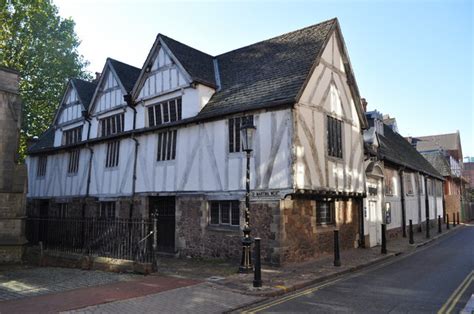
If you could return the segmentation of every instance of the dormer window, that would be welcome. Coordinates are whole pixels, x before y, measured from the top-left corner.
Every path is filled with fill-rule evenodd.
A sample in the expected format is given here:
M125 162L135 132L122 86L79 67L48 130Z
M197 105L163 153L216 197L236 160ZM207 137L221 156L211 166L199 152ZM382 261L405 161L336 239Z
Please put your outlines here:
M82 126L71 129L63 131L62 144L65 145L69 145L77 143L81 141L82 139Z
M100 136L102 137L123 132L124 128L124 115L125 114L122 113L114 115L101 119L100 120Z
M149 127L177 121L182 119L182 102L181 97L165 101L148 107L148 121Z

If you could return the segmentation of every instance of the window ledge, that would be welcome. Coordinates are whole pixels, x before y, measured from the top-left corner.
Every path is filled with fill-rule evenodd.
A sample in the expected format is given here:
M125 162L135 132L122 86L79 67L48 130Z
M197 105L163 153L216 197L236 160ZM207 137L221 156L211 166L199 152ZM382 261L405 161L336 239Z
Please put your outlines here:
M316 227L316 233L320 233L331 232L337 229L337 228L336 224L317 224Z
M209 231L223 232L232 233L240 233L240 226L233 226L215 225L208 225L206 229Z

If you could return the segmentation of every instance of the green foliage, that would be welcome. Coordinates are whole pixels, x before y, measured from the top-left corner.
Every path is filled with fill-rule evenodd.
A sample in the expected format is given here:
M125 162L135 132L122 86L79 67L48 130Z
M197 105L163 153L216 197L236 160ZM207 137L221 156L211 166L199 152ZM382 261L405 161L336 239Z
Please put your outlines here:
M85 71L86 62L77 50L80 42L74 31L75 22L70 18L64 19L59 16L56 6L48 0L0 0L0 65L18 70L21 76L20 85L20 94L23 106L22 117L22 127L20 139L20 157L24 157L26 149L26 139L35 136L39 136L51 123L68 79L73 77L84 78L91 78Z

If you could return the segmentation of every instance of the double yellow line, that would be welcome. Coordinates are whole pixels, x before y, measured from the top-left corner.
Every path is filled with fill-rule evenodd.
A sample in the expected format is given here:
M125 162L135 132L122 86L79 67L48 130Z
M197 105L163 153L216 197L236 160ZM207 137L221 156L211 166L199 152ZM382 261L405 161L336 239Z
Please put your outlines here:
M446 302L441 308L438 312L438 314L451 313L451 312L459 301L459 300L466 290L474 280L474 270L470 272L470 273L463 281L453 293Z

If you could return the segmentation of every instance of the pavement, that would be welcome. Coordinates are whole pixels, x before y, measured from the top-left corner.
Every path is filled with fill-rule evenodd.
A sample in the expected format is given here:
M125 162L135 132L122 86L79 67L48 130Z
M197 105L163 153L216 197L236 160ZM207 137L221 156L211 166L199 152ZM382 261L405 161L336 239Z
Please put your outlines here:
M387 242L388 254L380 254L380 247L368 249L354 249L341 252L342 267L333 267L333 255L323 255L312 261L276 267L264 266L262 270L263 288L252 288L253 274L236 274L238 265L225 261L213 260L180 259L163 257L159 259L159 273L148 276L77 270L78 269L19 267L12 269L0 269L0 313L56 313L61 312L82 313L148 313L152 312L169 313L219 313L247 307L251 304L319 283L324 282L385 261L403 253L409 254L417 248L437 239L439 235L432 229L430 239L426 239L423 233L415 233L415 245L410 245L406 237ZM452 229L448 234L444 228L441 235L454 234L461 230L463 226Z

